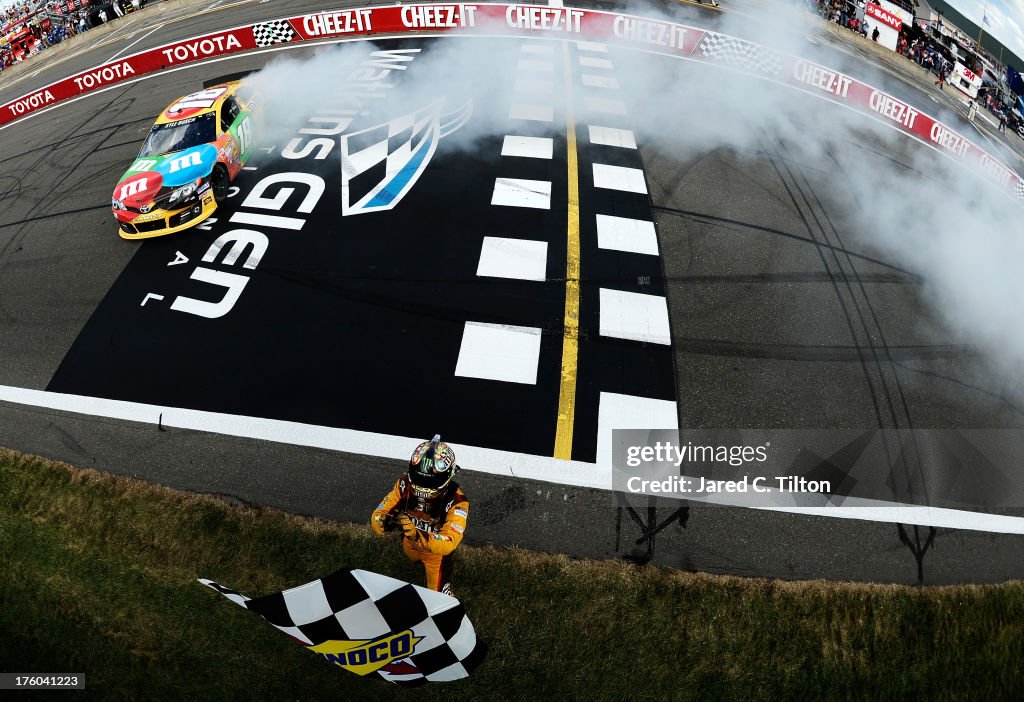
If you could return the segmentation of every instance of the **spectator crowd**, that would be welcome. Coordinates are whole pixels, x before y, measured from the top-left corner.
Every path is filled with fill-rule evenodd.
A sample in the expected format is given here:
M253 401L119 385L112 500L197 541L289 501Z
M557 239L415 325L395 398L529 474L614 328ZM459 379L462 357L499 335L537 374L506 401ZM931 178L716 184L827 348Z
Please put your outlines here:
M0 11L0 70L13 65L70 37L142 8L146 0L50 0L46 2L21 2Z
M843 0L817 0L816 5L818 13L824 18L842 27L861 34L863 36L867 36L867 25L863 20L863 3L858 7L854 3Z
M918 36L911 36L905 24L897 40L896 52L936 75L939 79L935 84L941 87L952 69L952 59L948 50L936 43L929 40L923 32L914 30ZM877 27L872 28L865 18L865 0L814 0L817 13L824 18L840 26L877 41L879 34Z

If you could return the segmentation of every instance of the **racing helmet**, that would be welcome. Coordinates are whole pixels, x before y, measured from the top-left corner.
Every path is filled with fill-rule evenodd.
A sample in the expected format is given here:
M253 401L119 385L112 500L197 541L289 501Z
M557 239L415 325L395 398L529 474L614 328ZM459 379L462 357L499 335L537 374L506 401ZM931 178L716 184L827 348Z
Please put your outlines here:
M408 473L411 485L418 495L429 498L437 495L450 483L459 468L456 462L455 454L449 445L441 441L441 437L438 433L429 441L425 441L418 445L411 456Z

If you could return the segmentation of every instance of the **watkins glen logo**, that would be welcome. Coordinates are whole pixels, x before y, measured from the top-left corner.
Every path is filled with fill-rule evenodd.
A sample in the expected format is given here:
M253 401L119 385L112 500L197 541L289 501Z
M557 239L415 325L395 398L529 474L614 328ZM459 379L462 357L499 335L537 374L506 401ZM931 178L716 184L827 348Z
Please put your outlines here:
M466 125L473 111L471 100L449 110L442 97L403 115L374 117L374 109L397 83L389 78L406 70L421 50L416 48L371 51L334 88L334 99L324 99L278 153L259 169L260 180L242 190L238 185L231 186L227 198L239 198L193 228L198 231L215 233L212 243L205 238L183 238L182 248L206 247L205 253L176 251L164 267L170 277L148 276L151 287L141 298L139 306L148 309L166 309L207 319L220 319L234 310L275 239L292 240L291 234L316 221L317 209L339 208L343 216L379 212L395 208L425 172L441 140ZM120 204L137 190L160 190L160 182L146 180L118 193ZM337 174L340 167L340 202L336 205L324 196L336 186L324 176ZM377 657L383 649L363 650L363 643L354 646L356 662L364 655ZM276 144L254 147L267 155L276 151ZM182 273L188 280L180 293ZM327 653L341 657L341 649Z
M469 119L472 113L472 102L468 101L453 111L443 112L444 104L443 99L414 112L391 120L385 123L340 136L341 156L341 200L343 216L393 209L411 189L425 170L435 152L440 140L461 128Z

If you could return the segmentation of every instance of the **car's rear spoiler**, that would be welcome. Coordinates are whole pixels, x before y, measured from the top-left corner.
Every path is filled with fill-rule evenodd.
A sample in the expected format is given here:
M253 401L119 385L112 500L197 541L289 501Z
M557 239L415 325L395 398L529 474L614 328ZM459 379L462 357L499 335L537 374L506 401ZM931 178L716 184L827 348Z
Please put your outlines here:
M249 70L227 74L204 81L202 85L204 89L225 83L238 81L251 74L256 72L256 70Z

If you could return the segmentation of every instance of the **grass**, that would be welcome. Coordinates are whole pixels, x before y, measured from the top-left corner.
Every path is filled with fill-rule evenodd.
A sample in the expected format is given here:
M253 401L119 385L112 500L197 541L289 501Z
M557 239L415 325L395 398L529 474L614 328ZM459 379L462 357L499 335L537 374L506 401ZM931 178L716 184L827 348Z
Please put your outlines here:
M421 570L404 559L395 540L372 537L367 527L298 517L269 509L237 508L217 499L175 491L0 449L0 672L85 672L90 697L106 699L354 699L532 700L761 699L1024 699L1024 583L932 588L745 579L689 573L608 561L584 561L508 548L462 546L459 550L455 583L478 632L491 645L488 658L470 679L407 691L337 669L287 639L263 621L195 582L206 576L253 597L299 584L346 566L363 568L420 583Z

